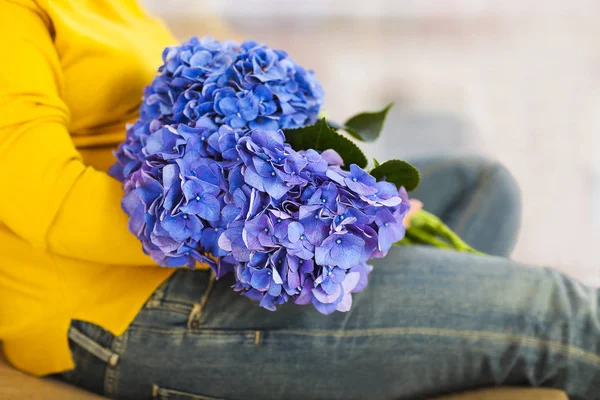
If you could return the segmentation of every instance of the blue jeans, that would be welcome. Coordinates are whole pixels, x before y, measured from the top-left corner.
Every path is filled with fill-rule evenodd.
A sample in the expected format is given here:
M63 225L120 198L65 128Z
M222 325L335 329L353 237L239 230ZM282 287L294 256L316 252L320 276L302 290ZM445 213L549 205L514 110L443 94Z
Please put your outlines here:
M375 261L368 288L355 296L351 312L323 316L310 307L286 305L271 313L230 290L232 280L213 281L209 272L179 270L155 292L127 331L117 338L98 326L74 320L70 334L76 368L61 375L63 380L117 399L412 399L495 385L549 386L565 390L574 399L600 399L600 323L598 291L584 286L550 269L525 266L501 257L483 257L417 246L393 248L385 259ZM414 194L477 249L500 256L508 255L515 241L519 220L518 190L509 174L499 165L475 158L446 158L418 162L424 176L422 187Z

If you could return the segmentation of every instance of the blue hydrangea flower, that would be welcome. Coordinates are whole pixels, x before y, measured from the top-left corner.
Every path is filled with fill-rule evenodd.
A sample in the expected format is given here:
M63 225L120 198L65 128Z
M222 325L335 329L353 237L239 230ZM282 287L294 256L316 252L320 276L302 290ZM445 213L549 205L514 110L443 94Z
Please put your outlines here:
M189 127L205 126L207 120L219 126L226 125L232 129L246 131L253 129L273 130L301 127L315 123L323 100L323 90L313 73L296 64L284 51L272 49L255 41L247 41L240 44L232 41L219 42L209 37L198 38L194 37L180 45L166 48L162 54L163 62L152 84L145 88L138 122L127 128L127 137L116 154L118 162L111 170L111 174L122 181L141 166L140 149L144 146L149 135L165 125L184 124ZM149 150L153 151L157 148L151 146Z
M123 182L125 194L121 205L129 217L129 228L141 241L144 251L161 265L168 267L195 266L198 262L210 265L218 278L232 272L236 278L233 289L271 311L282 303L311 304L322 314L350 310L353 294L365 288L371 268L367 260L385 256L391 245L404 236L403 218L410 208L406 192L387 182L378 182L367 172L355 165L344 171L342 158L333 149L320 153L314 150L295 151L286 141L282 128L298 127L315 122L324 94L312 73L295 64L286 53L249 41L241 44L193 38L179 46L167 48L157 77L145 91L139 120L127 128L127 139L120 145L111 174Z
M260 206L251 209L245 220L241 234L238 225L224 233L224 237L238 237L238 240L223 239L238 263L235 267L237 282L233 288L270 309L283 302L292 301L298 304L312 304L322 313L346 310L351 306L351 293L363 289L370 269L365 262L371 258L384 256L392 244L404 236L402 220L409 207L405 191L391 190L392 184L376 181L372 176L355 165L350 165L350 172L340 169L338 156L329 151L327 156L334 164L330 163L316 151L296 151L286 144L282 132L255 130L238 140L238 147L245 184L254 192L268 194L268 201L256 201ZM236 246L244 247L236 254Z
M323 313L348 310L351 304L351 294L364 288L370 268L365 264L371 258L384 256L392 245L404 236L403 218L409 208L407 193L386 182L376 182L372 176L353 164L348 171L340 169L336 155L330 151L327 155L333 165L314 150L296 151L288 145L282 132L257 130L245 132L225 126L190 127L180 124L163 126L147 136L141 151L147 158L125 184L124 210L130 215L130 228L142 241L145 251L163 266L193 266L197 262L208 262L219 276L234 270L236 278L234 289L269 309L289 301L312 305Z

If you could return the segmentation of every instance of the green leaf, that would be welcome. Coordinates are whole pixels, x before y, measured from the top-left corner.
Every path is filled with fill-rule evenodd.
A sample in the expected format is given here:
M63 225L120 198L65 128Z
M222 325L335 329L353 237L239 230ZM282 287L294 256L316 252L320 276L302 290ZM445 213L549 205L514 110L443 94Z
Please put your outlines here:
M404 186L407 191L412 191L418 187L420 180L420 175L418 171L414 166L407 162L402 160L390 160L377 166L370 171L370 174L374 176L378 180L384 179L396 185L397 187Z
M319 151L323 151L332 149L339 153L343 160L346 167L351 164L355 164L362 168L366 167L368 162L365 156L355 143L338 133L329 126L324 118L313 125L295 129L290 129L284 130L286 140L294 150L300 150L313 149Z
M358 140L370 142L375 141L379 136L382 130L384 122L388 112L395 103L391 103L381 111L371 112L363 112L352 117L345 122L342 128L352 136Z
M375 158L373 158L374 166L375 168L380 166L380 165L379 161Z
M333 129L337 131L340 130L344 130L344 126L343 126L332 120L328 119L326 121L329 126Z

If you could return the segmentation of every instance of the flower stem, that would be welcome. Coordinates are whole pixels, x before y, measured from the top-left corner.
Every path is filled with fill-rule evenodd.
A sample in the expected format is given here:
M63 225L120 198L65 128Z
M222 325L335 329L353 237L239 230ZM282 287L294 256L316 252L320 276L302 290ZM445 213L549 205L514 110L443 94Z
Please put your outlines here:
M428 244L440 248L453 249L454 247L441 239L432 234L426 230L421 228L411 229L407 230L406 235L407 239L414 243L421 244Z
M438 248L453 249L460 252L466 252L481 255L485 254L474 249L465 242L436 216L424 210L419 210L411 217L410 226L406 232L407 243L402 243L404 240L399 243L408 245L414 243L427 244Z

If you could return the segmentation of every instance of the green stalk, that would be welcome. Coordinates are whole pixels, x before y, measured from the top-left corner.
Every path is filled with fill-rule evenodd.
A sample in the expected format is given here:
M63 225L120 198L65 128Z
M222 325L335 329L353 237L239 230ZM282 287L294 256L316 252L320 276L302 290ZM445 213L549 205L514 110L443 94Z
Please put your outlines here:
M461 252L466 252L474 254L482 255L484 254L474 249L465 242L436 216L424 210L419 210L411 217L410 226L406 232L406 239L404 239L398 244L404 244L408 245L414 243L425 244L440 248L451 249Z
M406 231L406 237L410 240L416 243L423 244L428 244L439 248L454 249L451 245L445 242L441 239L436 237L426 230L420 228L412 229L412 228Z

